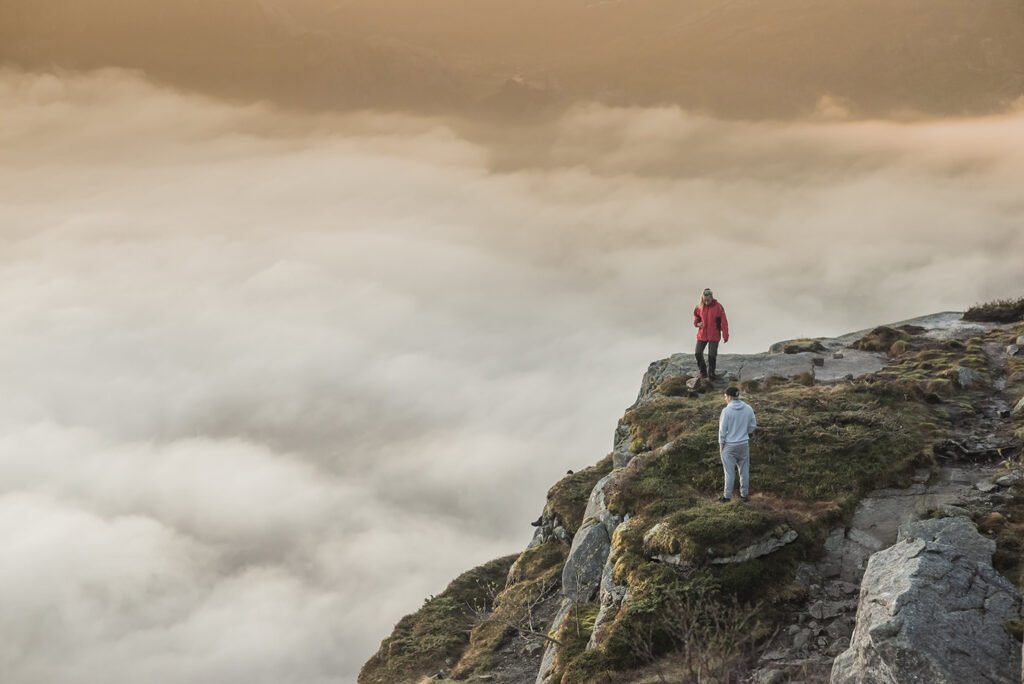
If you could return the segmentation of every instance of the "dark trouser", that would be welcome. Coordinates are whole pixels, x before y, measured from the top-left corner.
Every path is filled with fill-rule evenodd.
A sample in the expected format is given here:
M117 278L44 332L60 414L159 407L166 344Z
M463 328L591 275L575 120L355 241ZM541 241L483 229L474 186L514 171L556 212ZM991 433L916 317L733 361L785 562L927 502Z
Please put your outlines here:
M718 341L710 341L698 340L696 344L695 355L700 372L702 376L709 375L713 378L715 377L718 345ZM703 354L706 347L708 350L708 361L706 366Z

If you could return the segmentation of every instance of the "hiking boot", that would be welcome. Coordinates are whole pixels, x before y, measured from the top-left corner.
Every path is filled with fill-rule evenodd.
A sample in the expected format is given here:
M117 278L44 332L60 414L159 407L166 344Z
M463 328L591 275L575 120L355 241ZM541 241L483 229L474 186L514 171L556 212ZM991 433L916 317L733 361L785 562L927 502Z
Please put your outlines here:
M749 502L749 496L745 495L741 495L740 497L741 501L745 503Z
M718 501L722 503L726 503L731 501L731 498L723 496L718 499Z
M530 523L530 525L536 527L540 527L543 523L543 515L536 520Z

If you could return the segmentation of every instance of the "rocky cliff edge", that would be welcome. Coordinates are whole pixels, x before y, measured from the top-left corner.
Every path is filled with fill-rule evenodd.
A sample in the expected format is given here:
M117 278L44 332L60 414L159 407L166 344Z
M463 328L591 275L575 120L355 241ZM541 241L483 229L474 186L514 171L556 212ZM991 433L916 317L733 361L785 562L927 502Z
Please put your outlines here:
M869 513L879 492L896 492L897 509L906 519L958 516L994 542L994 570L1012 589L1020 585L1020 550L1024 545L1024 488L1018 465L1024 431L1024 329L1021 300L928 316L833 338L789 340L760 355L719 355L719 370L757 410L760 428L752 445L752 496L749 503L718 503L722 473L716 446L722 387L697 379L694 357L680 353L649 365L638 396L615 428L612 452L594 466L563 478L551 488L533 540L523 552L470 571L398 625L359 675L360 684L456 680L504 683L691 681L828 681L834 657L849 646L860 583L870 556L897 541L881 533ZM1019 674L1020 622L993 628L1008 634Z

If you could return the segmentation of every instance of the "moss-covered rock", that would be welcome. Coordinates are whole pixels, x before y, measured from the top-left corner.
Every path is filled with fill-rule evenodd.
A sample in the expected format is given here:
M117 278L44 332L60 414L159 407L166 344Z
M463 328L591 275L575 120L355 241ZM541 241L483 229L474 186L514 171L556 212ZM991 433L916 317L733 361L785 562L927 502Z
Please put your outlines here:
M547 495L547 509L552 515L557 517L570 534L574 534L581 524L591 491L598 481L612 470L612 456L610 454L593 466L564 477L550 489Z
M552 541L526 550L515 560L508 572L507 583L494 599L491 612L476 623L469 634L468 645L452 672L455 677L463 677L472 673L484 671L489 667L495 653L515 634L526 631L542 631L545 627L535 613L536 607L547 601L557 600L562 568L568 552L568 546Z
M896 342L904 342L909 338L909 334L901 330L886 326L880 326L875 328L852 344L853 348L863 351L884 352L889 352L893 347Z

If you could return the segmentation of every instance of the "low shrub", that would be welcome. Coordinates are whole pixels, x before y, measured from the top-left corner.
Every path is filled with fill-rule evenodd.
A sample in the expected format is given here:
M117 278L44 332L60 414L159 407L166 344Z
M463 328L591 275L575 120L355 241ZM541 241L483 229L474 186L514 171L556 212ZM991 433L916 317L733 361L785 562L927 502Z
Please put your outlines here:
M1002 299L972 306L963 314L963 320L977 322L1010 323L1024 321L1024 297L1014 299Z

